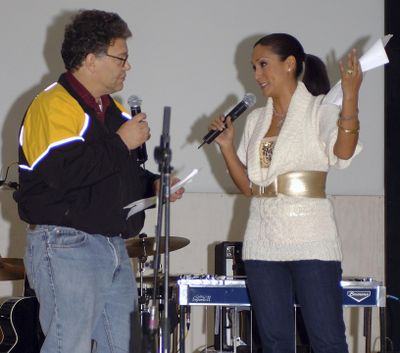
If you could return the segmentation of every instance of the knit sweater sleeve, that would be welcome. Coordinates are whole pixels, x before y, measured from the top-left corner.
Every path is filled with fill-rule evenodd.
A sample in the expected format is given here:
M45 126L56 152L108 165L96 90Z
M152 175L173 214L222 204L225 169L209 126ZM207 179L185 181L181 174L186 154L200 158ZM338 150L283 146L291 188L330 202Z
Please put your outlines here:
M337 123L337 119L339 118L340 110L338 106L330 104L322 104L318 107L317 111L319 134L319 138L323 149L329 161L329 165L339 169L344 169L350 165L354 157L360 153L362 149L362 144L359 142L353 155L350 159L346 160L341 159L337 157L334 153L334 147L337 137L338 132Z

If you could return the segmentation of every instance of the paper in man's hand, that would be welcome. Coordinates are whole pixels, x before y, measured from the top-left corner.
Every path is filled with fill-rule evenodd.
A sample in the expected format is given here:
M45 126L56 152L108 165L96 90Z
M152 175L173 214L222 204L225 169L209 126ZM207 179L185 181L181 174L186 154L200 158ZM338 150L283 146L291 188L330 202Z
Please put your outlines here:
M124 207L124 209L130 209L129 213L128 211L127 219L134 214L135 214L148 208L156 204L158 200L158 196L154 196L144 199L138 200L129 204ZM177 183L175 185L171 186L170 192L171 194L175 193L178 189L182 187L186 184L192 181L192 178L198 173L198 169L194 169L191 173Z

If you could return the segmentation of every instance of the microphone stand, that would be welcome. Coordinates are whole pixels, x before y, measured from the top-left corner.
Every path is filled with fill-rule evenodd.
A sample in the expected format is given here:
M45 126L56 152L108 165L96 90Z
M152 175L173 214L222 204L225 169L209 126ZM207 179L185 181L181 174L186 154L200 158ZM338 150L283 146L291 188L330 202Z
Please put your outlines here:
M170 184L172 167L170 166L171 156L170 141L169 132L171 108L169 107L164 107L163 125L163 129L160 141L160 146L156 147L154 151L154 157L159 166L159 171L161 175L160 184L160 189L158 197L158 211L156 231L156 245L159 250L159 243L161 236L163 213L165 213L164 228L165 237L164 266L164 296L163 314L161 320L161 333L160 337L161 341L160 348L160 353L169 353L170 349L170 328L168 304L169 302L169 250L170 228ZM159 261L159 252L157 252L157 256L155 260L155 269L158 273ZM154 272L154 284L156 284L156 272ZM154 286L154 290L156 290L156 286Z
M144 290L143 272L145 268L145 264L148 258L145 245L145 241L147 236L148 235L144 233L139 234L140 244L140 254L138 258L139 262L139 280L140 278L139 285L139 299L138 299L140 310L140 323L142 328L149 324L149 313L146 312L147 300Z

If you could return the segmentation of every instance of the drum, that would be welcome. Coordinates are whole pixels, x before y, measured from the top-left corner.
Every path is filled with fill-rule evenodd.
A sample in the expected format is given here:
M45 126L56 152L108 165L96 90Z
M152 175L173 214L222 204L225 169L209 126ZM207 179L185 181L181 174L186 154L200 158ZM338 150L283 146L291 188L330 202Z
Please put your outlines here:
M146 323L148 320L151 306L157 306L159 314L159 320L162 317L165 303L164 296L164 284L163 279L159 279L160 282L155 293L154 291L153 280L153 276L144 276L142 282L142 286L140 286L140 278L136 280L139 282L138 289L138 298L140 306L141 320L142 327L146 327ZM168 298L168 315L170 319L170 324L171 332L175 329L179 321L178 315L177 290L177 279L180 277L169 277ZM155 297L155 303L152 302Z

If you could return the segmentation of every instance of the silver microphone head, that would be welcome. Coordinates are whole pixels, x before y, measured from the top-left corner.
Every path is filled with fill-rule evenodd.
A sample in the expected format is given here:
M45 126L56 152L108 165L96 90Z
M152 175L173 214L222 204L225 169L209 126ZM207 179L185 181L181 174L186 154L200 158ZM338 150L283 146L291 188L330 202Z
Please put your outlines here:
M131 95L128 99L128 104L131 108L133 107L137 107L141 105L142 101L142 99L136 95Z
M252 107L256 102L256 96L254 94L250 93L246 93L243 99L243 101L246 105L248 107Z

